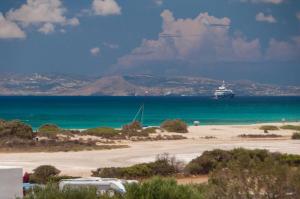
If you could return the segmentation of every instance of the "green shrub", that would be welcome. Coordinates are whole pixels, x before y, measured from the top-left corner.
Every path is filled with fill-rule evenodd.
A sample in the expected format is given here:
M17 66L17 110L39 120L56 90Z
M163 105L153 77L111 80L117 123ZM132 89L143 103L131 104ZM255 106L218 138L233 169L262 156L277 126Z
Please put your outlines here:
M59 170L53 166L49 165L42 165L32 170L34 171L32 175L30 177L30 181L32 182L46 184L52 178L56 176L60 173L60 170Z
M107 199L110 197L106 196L101 197L97 195L97 191L96 189L91 187L89 188L68 189L59 190L58 186L55 184L46 184L48 185L44 188L42 188L38 187L34 189L34 192L30 193L22 199ZM110 198L113 199L117 199L114 197Z
M162 176L167 176L172 175L179 172L179 166L177 165L181 164L173 157L169 157L168 155L164 154L157 157L156 161L148 163L137 164L129 167L125 167L121 168L120 167L102 168L98 168L97 170L93 171L92 172L92 176L99 177L107 177L112 178L110 177L123 178L145 178L157 175Z
M127 192L125 195L125 199L203 199L203 195L201 191L194 186L192 185L178 185L176 181L174 179L166 178L155 177L151 179L144 182L140 184L131 184L127 186L126 185Z
M243 159L247 160L249 159L253 161L264 161L267 159L271 159L275 163L277 162L281 164L287 164L291 166L300 166L300 155L289 155L277 153L271 153L266 150L255 149L257 150L249 150L241 148L232 150L228 151L221 150L219 149L211 151L206 151L200 156L194 159L186 165L185 170L184 168L185 173L190 174L196 175L201 174L207 174L217 168L224 168L233 161L239 159ZM247 161L240 161L240 167L247 166Z
M276 126L272 125L264 125L259 127L260 130L264 130L265 132L271 130L271 131L274 130L278 130L280 129Z
M126 193L123 195L116 194L113 196L101 195L97 195L97 190L91 187L89 188L67 189L59 190L57 185L53 184L49 184L44 188L36 188L33 193L29 193L24 199L202 199L203 195L201 189L196 186L192 185L178 185L174 179L164 178L155 177L144 182L139 184L134 184L136 183L126 185Z
M275 161L270 157L263 160L258 159L254 159L249 156L239 156L227 164L225 168L219 167L212 171L209 177L208 189L205 192L205 198L209 199L220 198L228 199L235 198L297 198L300 193L300 172L299 168L292 168L287 165Z
M16 120L11 121L7 121L1 120L0 123L0 137L15 137L23 139L32 139L34 136L34 134L31 127L28 125Z
M219 149L215 149L217 150L210 151L206 151L200 156L194 159L186 165L185 169L184 169L187 174L191 174L195 175L202 174L207 174L214 169L220 164L224 163L228 161L232 158L232 154L228 151L221 150Z
M37 132L37 135L43 137L52 138L52 139L56 138L59 133L61 133L62 129L56 125L54 124L45 124L41 126L40 126Z
M286 125L282 126L279 128L284 129L291 130L300 131L300 126L298 125Z
M120 131L113 128L107 127L100 127L96 128L88 129L82 132L82 134L90 135L104 138L112 138L119 135Z
M298 139L296 140L300 139L300 133L299 132L295 132L295 134L294 132L291 138L294 139Z
M188 131L187 127L188 127L186 123L184 121L177 119L173 120L168 120L164 121L161 125L161 128L169 132L183 133L187 133Z
M300 155L288 154L280 154L278 158L276 158L280 160L280 162L282 162L284 164L288 164L289 166L293 166L293 167L295 166L300 167Z
M54 124L45 124L41 126L40 126L38 130L39 132L52 133L60 132L61 130L61 128Z

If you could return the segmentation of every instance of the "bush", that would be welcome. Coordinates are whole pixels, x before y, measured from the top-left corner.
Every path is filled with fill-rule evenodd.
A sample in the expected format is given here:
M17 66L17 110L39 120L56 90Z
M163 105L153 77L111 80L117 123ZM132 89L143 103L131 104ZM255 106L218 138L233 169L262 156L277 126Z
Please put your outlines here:
M291 169L287 164L280 163L269 157L263 160L258 159L254 159L249 156L240 156L233 160L224 168L220 167L215 169L210 175L209 178L208 188L205 192L205 198L211 199L218 198L230 199L233 198L298 198L300 191L300 172L299 168L295 168Z
M291 138L293 139L295 139L299 140L300 138L300 133L299 132L295 132L295 134L294 132Z
M266 132L270 130L272 131L273 130L278 130L280 129L276 126L272 125L264 125L259 127L260 130L264 130L264 132Z
M296 125L286 125L282 126L279 128L284 129L291 130L300 131L300 126Z
M204 195L200 192L201 191L195 187L197 186L189 185L178 185L176 181L174 179L166 178L168 179L157 177L155 177L151 179L144 182L140 184L131 184L127 186L126 185L127 192L125 195L125 199L202 199Z
M52 133L56 133L61 131L61 127L60 129L57 125L53 124L45 124L41 126L40 126L38 130L39 132Z
M92 171L92 176L99 177L106 177L110 178L114 177L119 178L145 178L157 175L162 176L167 176L172 175L179 172L179 168L180 162L176 161L177 160L173 157L169 157L166 153L162 155L157 157L156 161L148 163L137 164L129 167L125 167L121 168L120 167L102 168L101 168L96 169L98 170Z
M34 171L32 175L30 177L30 181L32 182L46 184L52 178L56 176L60 173L60 170L59 170L53 166L49 165L42 165L32 170Z
M169 132L183 133L187 133L188 132L187 125L186 123L178 119L174 119L176 120L168 120L164 121L161 125L161 128Z
M200 156L194 159L186 165L184 170L186 174L199 175L207 174L217 168L224 168L228 166L232 161L239 159L243 159L247 160L249 159L255 161L260 160L258 161L263 161L267 159L271 159L275 163L277 162L281 164L287 164L291 166L300 166L300 155L289 155L277 153L271 153L266 150L262 150L258 149L254 150L249 150L241 148L229 151L225 151L219 149L211 151L206 151ZM240 162L242 169L244 164L248 161Z
M82 132L82 134L90 135L104 138L111 138L119 135L120 131L113 128L107 127L100 127L96 128L88 129Z
M31 127L28 125L16 120L11 121L7 121L1 120L0 123L0 137L17 137L23 139L30 139L34 138L34 134Z
M224 163L228 161L232 158L232 154L228 151L221 150L219 149L215 149L217 150L210 151L206 151L200 156L194 159L186 165L185 169L185 173L194 175L203 174L207 174L214 169L220 164Z
M37 132L37 135L43 137L51 138L53 139L57 137L57 134L61 133L62 129L57 126L58 125L52 124L47 124L40 126Z
M142 130L142 126L140 122L136 121L132 121L134 122L127 124L122 127L122 131L125 132L135 131Z

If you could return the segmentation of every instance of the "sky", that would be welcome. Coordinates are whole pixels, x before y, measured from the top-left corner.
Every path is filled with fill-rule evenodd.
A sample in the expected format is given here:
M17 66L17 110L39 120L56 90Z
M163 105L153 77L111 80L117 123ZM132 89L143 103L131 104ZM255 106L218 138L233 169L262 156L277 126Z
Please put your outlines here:
M283 85L300 85L300 0L294 0L75 0L1 0L0 5L0 73L52 73L75 74L95 76L122 74L148 74L160 76L187 75L229 80L246 80Z

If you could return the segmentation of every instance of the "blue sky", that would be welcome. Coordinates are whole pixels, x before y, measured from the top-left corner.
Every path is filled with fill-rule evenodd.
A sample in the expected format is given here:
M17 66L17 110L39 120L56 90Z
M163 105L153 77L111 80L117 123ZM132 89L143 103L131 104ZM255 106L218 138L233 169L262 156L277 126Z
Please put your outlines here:
M268 83L300 85L300 1L294 0L125 0L0 0L0 72L33 73L61 73L80 74L98 76L102 75L125 74L184 75L201 76L220 79L233 80L245 79Z

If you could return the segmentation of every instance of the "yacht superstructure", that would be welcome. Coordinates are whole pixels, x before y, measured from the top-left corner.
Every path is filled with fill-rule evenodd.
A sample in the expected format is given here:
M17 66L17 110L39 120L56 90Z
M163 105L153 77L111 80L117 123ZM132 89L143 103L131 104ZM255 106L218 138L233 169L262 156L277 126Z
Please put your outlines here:
M216 89L214 93L214 97L215 99L228 98L233 98L235 94L234 93L231 89L227 89L225 85L225 82L223 81L222 85Z

